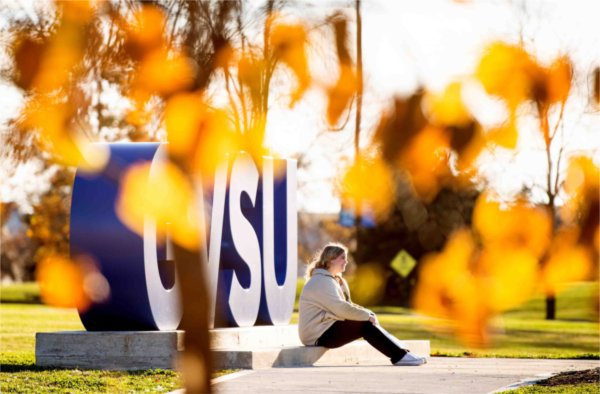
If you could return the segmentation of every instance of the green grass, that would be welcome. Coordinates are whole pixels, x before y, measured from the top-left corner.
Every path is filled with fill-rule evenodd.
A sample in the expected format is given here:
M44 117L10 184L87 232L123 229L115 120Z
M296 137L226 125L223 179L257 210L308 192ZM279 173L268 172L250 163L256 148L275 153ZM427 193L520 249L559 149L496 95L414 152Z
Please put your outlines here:
M134 372L101 371L97 370L87 371L68 369L51 369L36 367L35 362L35 333L47 331L84 330L76 311L72 309L54 308L42 305L12 304L3 303L0 307L0 393L56 393L60 392L79 393L123 393L138 392L159 393L172 391L181 386L178 372L163 370L153 370Z
M585 384L575 384L552 386L528 386L513 390L508 391L505 393L516 394L598 394L600 391L600 387L598 384L589 383Z
M9 285L0 286L0 303L26 303L30 304L35 303L41 303L39 289L37 282L29 282L27 283L17 283Z

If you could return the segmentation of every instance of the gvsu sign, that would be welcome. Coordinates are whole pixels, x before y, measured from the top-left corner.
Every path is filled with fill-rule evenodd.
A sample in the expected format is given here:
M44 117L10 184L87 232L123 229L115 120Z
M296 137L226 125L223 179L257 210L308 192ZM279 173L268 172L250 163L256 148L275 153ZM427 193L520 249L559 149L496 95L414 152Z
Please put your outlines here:
M247 153L241 152L225 159L215 171L213 189L204 191L198 201L202 215L197 219L207 224L204 254L198 264L203 264L210 295L209 320L214 327L249 326L257 324L287 325L293 311L297 274L296 161L264 157L259 167ZM104 302L94 304L85 311L80 311L81 319L87 330L174 330L181 320L179 293L169 242L158 242L155 222L149 218L145 219L143 236L134 233L124 226L116 215L115 204L119 190L118 178L133 164L146 161L151 162L150 175L165 157L164 146L154 143L110 144L110 162L102 173L92 175L77 173L74 183L71 210L71 254L92 256L110 285L110 298Z

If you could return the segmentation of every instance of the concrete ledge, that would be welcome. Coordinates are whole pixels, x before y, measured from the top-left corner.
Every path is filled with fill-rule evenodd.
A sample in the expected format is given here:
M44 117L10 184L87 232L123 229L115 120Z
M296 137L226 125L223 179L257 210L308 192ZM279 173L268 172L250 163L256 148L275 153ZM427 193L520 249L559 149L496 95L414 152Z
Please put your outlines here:
M183 348L184 331L153 331L103 332L72 331L68 332L36 333L36 365L46 367L119 370L170 369L174 368L178 354ZM336 349L301 345L297 332L297 325L289 326L262 326L247 328L231 328L211 330L211 343L213 350L215 368L222 369L240 368L245 369L261 369L275 367L284 367L318 365L365 365L374 364L385 365L389 363L388 359L364 341L357 341ZM426 339L417 341L402 341L404 346L417 354L430 356L430 344Z
M386 365L390 363L389 359L371 346L365 341L359 340L339 348L332 349L316 346L290 346L274 348L250 349L213 349L215 369L230 369L234 368L249 369L262 369L275 367L318 366L363 365ZM430 342L426 340L413 340L401 342L415 354L426 356L430 356Z
M100 332L73 331L69 332L36 333L36 365L46 367L53 366L57 367L89 369L128 370L137 370L158 368L165 369L173 368L178 352L183 349L183 331L175 331L157 332L149 331L127 332Z
M220 349L225 348L238 348L236 347L251 348L274 347L301 345L298 333L298 325L286 325L284 326L260 326L237 328L219 328L210 330L211 347Z

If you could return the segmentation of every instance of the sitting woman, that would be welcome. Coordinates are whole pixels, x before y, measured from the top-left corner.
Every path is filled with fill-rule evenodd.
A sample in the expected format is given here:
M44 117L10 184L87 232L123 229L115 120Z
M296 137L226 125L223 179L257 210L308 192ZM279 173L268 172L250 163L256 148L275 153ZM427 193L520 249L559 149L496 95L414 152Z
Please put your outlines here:
M362 337L371 345L391 359L392 365L421 365L426 363L426 358L417 356L402 348L398 340L380 326L374 313L369 310L351 302L350 293L347 283L341 276L347 264L347 249L341 244L328 244L322 250L319 257L310 264L307 274L308 280L304 287L300 297L299 306L299 336L304 345L315 345L330 348L340 347Z

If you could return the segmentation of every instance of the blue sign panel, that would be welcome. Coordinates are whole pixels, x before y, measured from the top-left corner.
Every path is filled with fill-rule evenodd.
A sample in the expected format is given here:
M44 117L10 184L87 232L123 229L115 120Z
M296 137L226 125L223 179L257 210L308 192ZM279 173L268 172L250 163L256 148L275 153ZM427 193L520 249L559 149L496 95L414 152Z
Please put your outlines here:
M242 152L224 159L215 172L212 190L204 192L205 198L200 198L200 222L207 227L204 254L198 264L204 264L211 298L209 320L215 327L250 326L257 324L287 324L292 314L296 285L297 265L296 164L294 160L263 158L261 173L249 154ZM146 161L151 163L149 177L164 158L163 146L153 143L109 144L111 155L110 162L102 173L91 175L77 172L73 189L71 216L71 252L73 256L82 255L91 256L110 285L110 298L79 313L87 330L171 330L177 328L181 318L179 295L174 265L168 242L157 242L156 224L150 218L145 219L143 236L134 233L122 224L116 214L115 205L119 190L119 179L131 165ZM286 174L279 177L274 174Z

